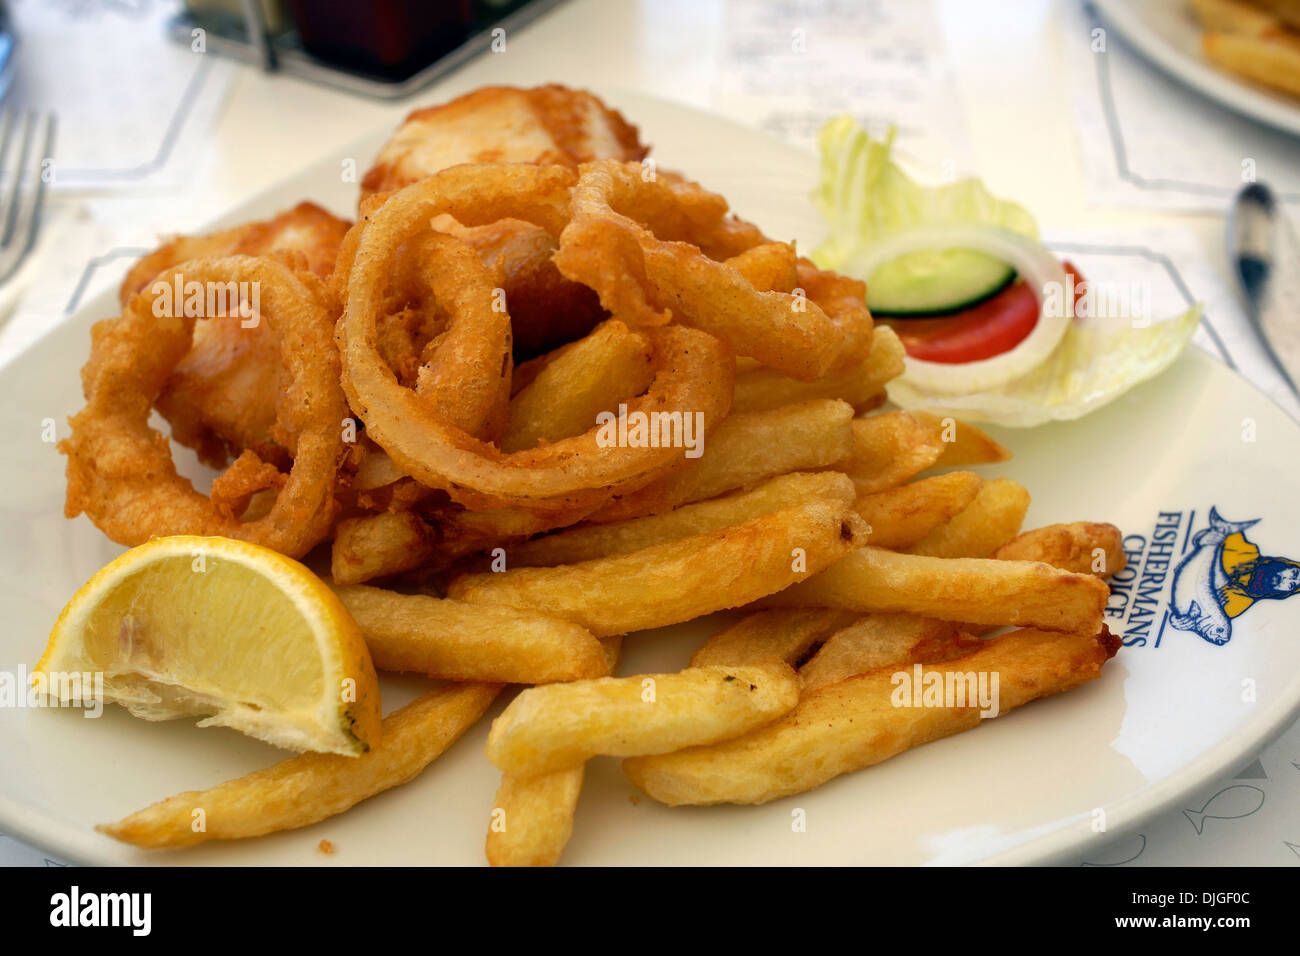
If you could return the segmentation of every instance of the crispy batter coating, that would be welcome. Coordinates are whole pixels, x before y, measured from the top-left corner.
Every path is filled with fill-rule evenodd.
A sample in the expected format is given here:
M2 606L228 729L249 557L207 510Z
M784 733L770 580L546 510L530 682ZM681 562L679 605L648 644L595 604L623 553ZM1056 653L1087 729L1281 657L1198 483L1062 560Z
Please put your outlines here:
M362 182L362 198L400 188L448 167L464 163L493 163L510 162L555 163L573 167L595 159L642 160L649 150L640 142L637 129L593 94L552 84L528 89L500 86L482 88L444 104L413 111L381 150Z
M282 435L274 435L276 400L288 385L272 329L264 322L251 326L234 316L220 316L196 323L191 349L177 365L156 401L157 410L171 423L173 439L195 450L203 462L218 468L247 449L254 451L261 459L285 467L290 457ZM277 255L293 267L324 279L332 273L339 246L351 224L313 203L303 202L271 219L200 236L178 236L139 260L128 273L118 294L124 306L131 296L146 289L161 272L192 259L240 254L254 256Z

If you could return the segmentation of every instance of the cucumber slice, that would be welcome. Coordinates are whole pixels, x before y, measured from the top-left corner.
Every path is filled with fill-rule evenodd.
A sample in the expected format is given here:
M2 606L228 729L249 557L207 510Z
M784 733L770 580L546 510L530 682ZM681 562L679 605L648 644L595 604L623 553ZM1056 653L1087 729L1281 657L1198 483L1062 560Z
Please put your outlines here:
M877 266L867 278L867 305L874 315L899 317L921 317L947 314L965 309L991 297L1007 287L1016 277L1016 269L997 258L972 249L951 248L919 251L903 255ZM850 266L848 274L858 274Z

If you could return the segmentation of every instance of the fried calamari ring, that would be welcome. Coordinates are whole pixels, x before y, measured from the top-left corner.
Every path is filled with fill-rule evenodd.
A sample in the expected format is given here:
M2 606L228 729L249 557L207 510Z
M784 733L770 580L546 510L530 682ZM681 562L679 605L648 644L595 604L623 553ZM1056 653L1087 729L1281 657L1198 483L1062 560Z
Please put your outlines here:
M558 248L558 240L543 229L517 220L504 220L488 225L463 229L457 233L478 252L485 264L499 274L509 307L516 359L528 359L585 336L606 316L596 293L587 287L564 278L554 265L553 256Z
M759 291L773 291L791 294L799 284L798 266L799 261L792 244L772 242L755 246L726 260L726 264L734 268Z
M510 382L513 367L511 317L496 295L492 277L473 250L452 235L432 234L421 243L421 263L424 284L431 290L434 302L449 316L443 330L421 347L420 364L415 377L415 392L453 426L477 437L493 441L504 431L509 413Z
M431 219L447 213L464 225L477 226L508 217L534 223L555 236L568 220L568 190L576 179L571 169L522 165L456 166L390 195L377 209L371 207L347 268L347 305L337 333L343 360L343 384L351 406L366 424L368 437L387 451L398 468L426 486L445 490L454 500L475 511L515 506L537 512L579 512L617 493L638 487L689 462L680 447L603 447L598 428L542 447L506 454L449 423L436 407L402 384L384 363L377 345L377 327L383 313L385 278L396 251L428 231ZM727 347L708 334L672 326L651 335L655 375L646 394L629 403L628 412L702 413L705 435L726 415L734 386L734 361ZM465 297L439 304L450 312L475 304ZM447 238L443 248L467 247L457 239Z
M147 291L131 298L119 318L101 321L93 328L91 356L81 373L88 406L70 420L72 434L59 447L68 456L66 516L86 513L99 529L119 544L135 546L153 537L179 534L220 535L259 543L296 558L328 535L336 509L334 494L336 474L345 452L341 425L349 413L339 385L339 359L330 339L327 306L321 295L278 260L238 256L193 261L165 275ZM161 317L154 314L155 301L178 280L257 289L261 320L273 328L290 381L278 404L277 417L285 431L295 436L293 465L267 514L245 523L234 515L228 488L216 504L176 473L167 438L148 425L151 406L175 366L189 349L196 318L160 306ZM254 459L246 458L231 483L247 491L272 483Z
M871 322L865 303L836 298L836 307L827 312L806 289L804 294L757 290L742 271L724 262L768 241L755 227L728 215L725 200L694 185L662 177L647 181L639 164L607 160L584 164L572 197L572 219L562 234L555 262L562 275L596 289L605 308L621 316L655 314L659 321L676 321L710 332L742 354L802 380L812 380L862 358L870 348Z
M212 317L197 324L189 352L176 366L154 405L171 426L172 439L196 451L201 461L219 470L244 450L253 449L261 459L286 467L291 455L273 436L276 403L287 382L275 343L266 326L245 327L237 317ZM310 202L303 202L271 218L204 235L175 237L134 263L118 292L123 305L161 272L193 259L242 255L259 256L275 254L294 266L323 278L332 273L340 245L351 223Z

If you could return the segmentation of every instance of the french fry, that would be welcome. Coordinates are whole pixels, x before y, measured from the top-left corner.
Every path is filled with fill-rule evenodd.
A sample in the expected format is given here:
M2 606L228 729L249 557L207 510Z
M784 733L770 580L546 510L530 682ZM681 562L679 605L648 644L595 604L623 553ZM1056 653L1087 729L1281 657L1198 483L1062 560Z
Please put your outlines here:
M913 545L970 505L983 485L983 480L973 472L961 471L927 478L858 498L854 508L870 527L870 544L884 548L896 549Z
M473 604L494 604L538 611L577 622L599 637L665 626L748 603L816 573L863 544L865 532L862 520L846 506L816 499L801 506L765 515L726 529L679 539L627 554L553 568L522 568L461 576L452 582L447 596Z
M1281 26L1295 30L1300 30L1300 4L1295 0L1257 0L1258 4L1266 9L1281 21Z
M507 867L536 866L555 866L572 833L574 817L585 773L585 763L573 767L525 777L504 774L496 796L485 849L489 865ZM623 638L614 637L602 641L606 659L606 677L616 671Z
M1040 561L1068 571L1105 577L1122 571L1127 560L1122 545L1122 532L1116 526L1105 523L1078 522L1052 525L1023 533L994 552L993 557L1002 560Z
M660 753L739 736L792 710L798 699L798 681L793 671L783 663L752 666L689 668L678 673L600 679L536 687L522 691L493 723L487 746L488 758L506 773L524 776L571 768L596 755L625 756Z
M933 663L953 658L978 647L978 640L965 634L954 624L908 614L890 614L882 613L863 616L830 635L818 650L798 671L804 693L882 667L914 662Z
M810 499L826 499L850 506L854 500L854 486L846 476L832 472L794 473L770 479L749 490L683 506L661 514L605 524L583 525L525 542L509 550L507 560L510 567L550 566L574 563L631 552L684 537L719 530L776 511L796 506Z
M759 602L759 606L835 607L864 612L904 612L951 621L995 626L1012 625L1079 633L1096 633L1100 628L1109 588L1094 576L1069 573L1042 563L971 559L949 559L903 554L867 547L846 556L821 573Z
M943 452L944 443L938 430L909 412L895 411L855 419L852 423L852 449L846 460L832 466L846 473L852 478L860 496L885 490L902 484L938 462Z
M608 522L664 512L678 505L704 500L761 480L794 471L822 469L848 457L852 443L852 407L839 400L817 400L759 412L729 414L704 443L702 456L696 463L617 500L591 515L589 521Z
M585 762L576 766L529 776L504 773L495 798L485 849L489 864L495 867L544 867L556 865L572 833L575 812L585 775Z
M485 712L501 688L499 684L451 684L434 689L383 719L383 736L369 752L357 757L308 752L204 791L188 791L156 803L116 823L97 826L98 830L120 841L146 848L182 847L216 839L239 839L307 826L347 810L361 801L412 779L452 745ZM194 810L203 810L204 828L196 831Z
M1217 64L1232 72L1261 84L1294 96L1300 96L1300 38L1289 35L1275 35L1256 37L1231 34L1207 33L1202 36L1202 46L1207 56Z
M893 665L807 692L793 712L753 732L718 744L625 760L622 766L630 781L655 799L670 806L726 803L759 804L814 788L839 775L877 764L899 753L980 725L980 705L936 706L896 706L900 689ZM999 716L1035 699L1062 692L1099 676L1103 663L1115 654L1120 642L1104 630L1095 635L1065 635L1022 630L983 642L975 652L935 666L914 665L904 672L913 682L938 679L950 684L949 676L972 677L997 674L996 711Z
M573 622L527 610L498 607L482 607L421 595L404 594L361 585L334 588L360 628L377 669L392 672L414 672L441 679L535 684L595 677L606 673L605 653L593 634Z
M943 450L934 467L963 467L972 465L994 463L1009 460L1012 456L1011 452L978 427L950 417L941 417L932 413L919 410L911 410L909 414L933 428L938 432L943 443Z
M1211 32L1259 37L1276 31L1282 26L1278 19L1258 6L1239 0L1193 0L1192 6L1202 26Z
M624 323L612 319L603 323L540 371L536 378L511 399L509 424L501 442L501 450L508 453L580 434L593 427L600 412L616 409L618 403L638 394L649 386L654 371L650 343L644 335L630 330Z
M840 399L861 410L882 395L886 383L903 372L904 353L901 342L892 329L878 325L873 331L872 349L865 360L840 372L834 372L811 382L797 380L770 368L761 366L737 374L732 413L770 410L782 406L815 399Z
M914 554L953 558L963 557L980 558L988 557L1018 534L1030 503L1029 495L1023 486L1009 479L997 479L985 482L970 505L906 550Z
M853 612L823 608L783 608L752 613L736 623L715 633L692 656L690 663L692 667L760 664L771 661L781 661L793 667L797 666L813 647L833 633L848 625L860 616Z
M408 511L387 512L342 520L337 525L331 551L331 577L338 584L356 584L376 578L389 576L418 567L433 558L437 545L437 534L417 515Z

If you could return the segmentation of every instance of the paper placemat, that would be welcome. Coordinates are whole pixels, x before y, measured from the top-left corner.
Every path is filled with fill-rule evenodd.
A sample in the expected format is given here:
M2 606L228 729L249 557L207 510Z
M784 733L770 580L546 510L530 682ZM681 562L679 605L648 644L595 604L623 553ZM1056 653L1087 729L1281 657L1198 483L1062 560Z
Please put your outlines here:
M180 9L174 0L16 0L9 5L17 38L15 77L5 104L8 109L53 111L57 118L54 190L140 190L183 185L194 180L194 173L211 148L211 129L237 66L209 52L199 52L163 39L164 24Z
M727 3L713 105L716 110L806 148L815 149L819 130L827 119L847 111L877 136L896 123L900 148L954 174L962 172L971 154L968 131L933 3L928 0L892 3L875 0L847 3L842 0L807 0L797 3Z
M1100 204L1178 211L1223 211L1244 182L1258 180L1267 183L1288 202L1300 204L1300 139L1267 127L1223 107L1182 84L1143 58L1110 27L1091 4L1070 0L1061 7L1063 43L1089 199Z

